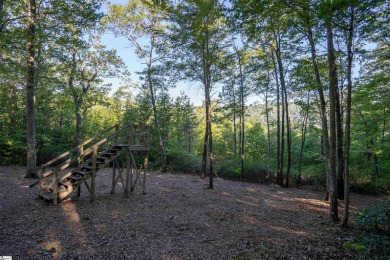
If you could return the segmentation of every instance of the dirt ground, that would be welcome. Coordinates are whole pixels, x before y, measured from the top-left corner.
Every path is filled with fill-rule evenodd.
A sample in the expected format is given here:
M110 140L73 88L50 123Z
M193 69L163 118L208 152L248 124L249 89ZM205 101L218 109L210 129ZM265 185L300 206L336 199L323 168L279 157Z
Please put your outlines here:
M147 195L141 195L140 186L128 199L124 199L124 194L121 186L117 187L116 194L110 194L111 184L111 168L100 172L97 178L97 191L95 203L90 203L87 189L83 189L81 197L72 196L57 206L49 206L43 201L37 198L37 187L31 189L27 186L34 181L23 178L25 171L24 167L0 167L0 256L10 255L17 259L269 259L357 259L355 253L346 251L342 246L344 242L351 241L357 236L357 231L353 229L344 230L328 222L328 204L322 201L323 192L300 190L294 188L286 189L271 185L235 182L216 178L213 190L207 189L208 179L202 180L198 176L181 174L165 174L149 173L147 183ZM351 194L351 209L354 213L379 202L381 198L365 195Z

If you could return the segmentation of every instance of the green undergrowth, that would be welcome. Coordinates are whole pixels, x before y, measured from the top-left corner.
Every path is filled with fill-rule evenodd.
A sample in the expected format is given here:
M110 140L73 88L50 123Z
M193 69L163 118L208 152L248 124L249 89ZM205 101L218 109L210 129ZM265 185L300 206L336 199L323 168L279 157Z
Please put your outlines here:
M344 248L358 252L362 259L390 259L390 197L387 197L387 200L379 205L373 206L361 212L356 214L356 219L355 226L361 231L361 235L356 241L344 243Z

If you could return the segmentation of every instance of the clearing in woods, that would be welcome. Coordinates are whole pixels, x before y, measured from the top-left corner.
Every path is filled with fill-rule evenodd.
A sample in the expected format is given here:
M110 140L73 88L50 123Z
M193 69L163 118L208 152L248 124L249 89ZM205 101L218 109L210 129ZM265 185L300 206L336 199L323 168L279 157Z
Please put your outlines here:
M85 259L99 258L104 259L289 259L306 259L325 258L334 259L357 258L355 254L343 249L342 244L352 240L358 235L355 229L344 230L328 222L328 204L322 201L323 192L300 190L294 188L284 189L277 186L229 181L216 178L214 191L207 189L208 179L202 180L198 176L181 174L165 174L149 173L147 183L147 195L140 195L140 187L126 200L121 187L117 187L116 194L110 194L111 182L111 169L102 170L96 178L96 196L94 204L89 202L89 194L84 187L80 198L73 196L57 206L48 206L37 198L37 188L31 189L27 187L33 180L24 179L25 167L0 167L0 255L11 255L18 259L68 259L72 258ZM380 202L381 198L365 195L351 194L351 209L353 213Z

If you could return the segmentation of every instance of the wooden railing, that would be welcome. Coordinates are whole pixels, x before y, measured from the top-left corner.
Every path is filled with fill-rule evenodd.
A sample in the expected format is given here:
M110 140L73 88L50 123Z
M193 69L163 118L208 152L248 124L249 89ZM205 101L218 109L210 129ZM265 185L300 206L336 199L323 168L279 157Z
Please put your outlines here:
M30 188L40 184L40 188L43 189L45 188L44 180L52 176L53 176L53 182L55 183L68 177L72 174L72 170L66 171L69 167L77 163L79 167L85 160L85 158L91 158L96 167L96 158L99 150L107 149L117 144L128 144L131 128L129 123L121 128L120 129L118 124L99 133L81 144L76 146L44 164L43 164L38 167L38 171L40 171L40 176L39 180L30 185ZM60 179L58 173L64 170ZM66 161L61 162L64 158ZM57 193L53 191L53 195ZM56 187L57 185L52 186Z

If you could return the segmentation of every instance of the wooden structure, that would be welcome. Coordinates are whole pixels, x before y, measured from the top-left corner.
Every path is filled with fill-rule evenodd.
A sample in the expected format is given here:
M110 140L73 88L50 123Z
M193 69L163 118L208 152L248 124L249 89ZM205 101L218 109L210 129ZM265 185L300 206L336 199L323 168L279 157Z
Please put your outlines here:
M80 196L82 186L85 185L90 194L90 200L93 202L95 198L95 189L96 177L100 170L110 165L113 166L111 193L115 193L115 188L120 180L126 198L132 192L138 182L141 184L143 194L146 194L146 173L148 158L150 135L150 126L139 127L128 124L121 128L117 125L110 128L102 132L90 139L49 161L38 168L40 172L40 179L36 182L30 185L30 189L38 184L40 188L38 195L41 199L54 203L54 205L68 197L73 191L77 190L77 196ZM79 166L75 169L70 168L75 164Z

